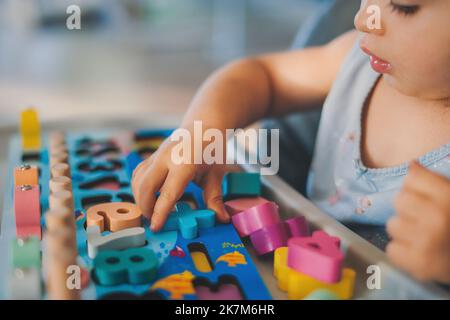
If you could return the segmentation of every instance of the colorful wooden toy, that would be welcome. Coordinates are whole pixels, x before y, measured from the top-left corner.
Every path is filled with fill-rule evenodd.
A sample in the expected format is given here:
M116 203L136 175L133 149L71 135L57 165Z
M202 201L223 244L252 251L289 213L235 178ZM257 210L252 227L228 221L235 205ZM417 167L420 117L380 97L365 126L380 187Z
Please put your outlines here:
M30 108L25 110L21 113L20 128L22 139L22 148L25 150L36 150L40 149L41 145L41 140L40 125L38 119L38 113L32 108Z
M200 210L194 210L185 202L178 202L176 205L176 212L171 213L164 226L162 231L174 231L179 230L183 238L188 239L193 239L197 237L199 228L212 228L215 224L215 215L214 211L206 209Z
M270 201L262 197L249 197L247 198L239 198L232 200L226 201L224 204L227 211L231 216L256 206L269 202Z
M54 209L65 209L71 212L74 212L74 206L73 193L70 191L64 190L60 190L62 191L57 191L50 194L49 199L49 208L53 210Z
M280 222L278 207L274 202L267 202L250 208L232 216L232 222L241 237L247 236L254 232L259 230L262 228L276 224Z
M77 266L76 257L76 253L66 248L59 251L52 251L48 252L48 256L49 262L47 278L47 291L49 299L54 300L80 300L80 289L68 285L71 267Z
M38 167L25 164L14 169L14 184L15 186L26 185L39 185L39 176Z
M143 219L134 202L130 175L141 159L156 150L144 144L140 150L132 150L132 141L126 142L120 147L111 132L54 134L45 141L41 149L23 151L16 138L11 145L11 171L25 162L37 168L39 186L35 185L40 190L38 202L44 213L38 224L45 231L42 249L43 281L47 289L36 294L35 299L105 299L123 297L137 299L194 299L234 296L238 299L237 287L244 299L270 299L271 297L250 256L232 224L215 224L215 212L206 209L202 194L203 190L193 182L189 183L166 226L168 230L152 233L147 219ZM140 255L129 256L118 270L114 268L115 255L103 266L96 263L105 252L117 251L121 262L124 254L132 253L135 249L153 253L155 268L150 268L147 262L140 263ZM0 258L0 299L11 296L18 291L7 286L15 268L9 259L7 267ZM0 248L5 248L11 253L11 243L15 235L8 230L15 227L14 216L3 214ZM150 130L143 135L139 134L140 142L155 136L168 137L170 130ZM81 290L67 288L66 283L74 280L78 266L81 273ZM193 282L197 277L209 280L208 286L199 286L198 293L194 290ZM224 276L234 277L236 285L219 281ZM120 274L119 279L126 273L126 281L116 285L115 271ZM13 211L13 201L6 197L6 212ZM136 161L126 161L126 156L134 152ZM195 243L203 245L203 251L193 249ZM130 230L140 230L127 238ZM22 201L29 210L29 201ZM17 273L27 275L28 269L23 268L25 273ZM63 182L71 180L71 186Z
M132 248L124 251L110 250L101 251L94 260L95 269L94 270L98 283L105 286L118 285L123 283L138 284L147 283L153 280L156 275L158 265L158 261L153 251L145 248Z
M260 177L259 173L235 172L229 172L224 176L222 185L223 195L225 199L232 199L240 197L245 197L260 196L261 192L261 186Z
M98 252L106 250L122 250L130 248L140 247L144 246L146 242L145 235L145 229L141 227L137 227L124 229L105 235L101 235L100 228L96 225L88 226L86 230L87 234L87 244L88 256L92 259L94 259L98 253Z
M306 237L308 234L308 227L304 217L295 217L282 222L264 227L250 234L250 240L256 251L260 255L272 252L276 249L287 245L288 240L292 237Z
M53 193L60 191L66 190L67 191L72 191L72 179L66 176L57 176L59 177L54 177L50 179L49 184L50 191Z
M75 216L73 212L69 209L65 207L59 207L54 209L48 210L45 216L46 228L50 231L55 231L61 228L68 227L75 229Z
M70 179L71 174L70 170L70 166L66 163L55 163L51 168L51 175L54 179L55 178L62 176L69 177Z
M39 186L35 185L34 186L28 185L23 185L14 187L14 210L16 226L16 233L17 237L22 238L30 236L36 236L41 240L42 234L40 220L40 195Z
M303 273L323 282L331 283L335 283L340 281L343 260L344 256L340 249L340 239L336 237L332 237L323 231L316 231L309 237L299 237L291 238L288 242L289 251L288 258L288 266L297 271Z
M113 232L129 228L138 227L142 226L141 219L142 214L140 210L135 204L123 202L114 202L112 203L104 203L90 207L87 211L87 226L91 226L95 225L99 227L101 232L107 230Z
M320 281L312 277L290 268L287 263L289 251L288 247L282 247L275 250L274 259L274 275L277 279L279 288L288 293L288 298L293 300L303 299L313 292L319 289L326 289L332 292L340 298L345 300L350 299L353 295L354 286L356 274L354 270L347 268L342 269L341 280L336 283L329 283Z
M18 268L23 269L32 268L41 269L41 254L39 238L33 237L29 238L23 238L15 239L12 243L12 264L14 268Z

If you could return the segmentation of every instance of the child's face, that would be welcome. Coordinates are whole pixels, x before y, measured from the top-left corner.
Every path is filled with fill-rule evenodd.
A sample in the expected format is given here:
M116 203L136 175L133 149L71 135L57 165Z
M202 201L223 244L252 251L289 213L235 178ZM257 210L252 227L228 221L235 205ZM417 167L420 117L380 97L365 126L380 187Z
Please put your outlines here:
M359 32L363 32L361 43L362 49L370 55L373 68L378 72L383 73L387 82L404 94L426 99L449 99L450 92L450 0L362 0L360 10L355 18L355 25ZM374 18L379 7L381 26L377 29Z

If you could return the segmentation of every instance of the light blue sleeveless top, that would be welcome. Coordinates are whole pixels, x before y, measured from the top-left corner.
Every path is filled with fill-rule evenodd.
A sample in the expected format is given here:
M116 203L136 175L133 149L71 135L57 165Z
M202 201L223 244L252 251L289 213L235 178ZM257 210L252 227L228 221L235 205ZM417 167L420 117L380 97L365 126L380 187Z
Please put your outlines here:
M403 180L408 171L408 163L393 167L372 169L365 167L361 160L360 147L362 110L365 103L380 75L372 69L368 58L356 45L348 55L334 84L327 98L323 108L313 159L308 178L307 193L309 198L324 211L343 222L350 222L374 225L384 225L395 212L393 205L393 200L402 186ZM422 156L418 160L423 166L450 178L450 140L447 144Z

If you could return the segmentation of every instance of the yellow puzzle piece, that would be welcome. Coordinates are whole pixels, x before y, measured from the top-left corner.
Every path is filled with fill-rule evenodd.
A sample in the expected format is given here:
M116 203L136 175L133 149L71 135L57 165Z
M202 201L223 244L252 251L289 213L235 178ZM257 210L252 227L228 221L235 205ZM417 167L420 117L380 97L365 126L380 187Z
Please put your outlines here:
M296 271L288 267L287 260L288 247L281 247L276 250L274 256L274 275L277 279L279 288L288 293L288 298L294 300L304 299L307 296L312 292L318 289L326 289L334 293L341 299L350 299L353 295L355 279L356 274L354 270L347 268L343 268L341 281L337 283L332 284L319 281L309 276Z
M235 252L225 254L219 257L216 261L216 263L220 262L221 261L227 262L229 267L234 267L239 264L247 264L246 260L244 255L237 251L233 251Z
M195 294L195 291L193 286L192 281L195 277L191 272L187 270L178 274L174 274L166 277L155 282L151 288L152 289L162 289L167 291L171 294L170 299L182 299L184 295Z
M33 108L29 108L21 113L20 128L22 140L22 146L24 150L35 150L40 149L41 145L41 139L40 126L37 112Z

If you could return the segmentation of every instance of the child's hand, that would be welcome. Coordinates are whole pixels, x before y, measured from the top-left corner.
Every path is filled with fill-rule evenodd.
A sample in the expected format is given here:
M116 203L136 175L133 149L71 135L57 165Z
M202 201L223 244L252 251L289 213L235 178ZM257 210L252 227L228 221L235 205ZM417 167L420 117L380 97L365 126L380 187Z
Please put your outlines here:
M395 204L397 215L388 222L387 229L392 239L386 250L389 256L395 264L404 269L420 280L425 281L436 281L450 284L450 180L436 173L431 172L413 161L408 175L405 179L403 188L396 199Z
M153 155L141 163L133 172L132 185L132 190L137 204L142 211L143 215L151 221L151 231L159 231L163 226L170 212L173 211L174 206L181 197L187 184L192 180L202 187L204 191L203 197L208 208L216 212L218 219L223 222L229 222L229 217L224 207L222 199L222 179L225 173L225 167L221 165L175 164L171 159L173 147L178 144L167 139L158 149ZM155 197L158 191L160 191L159 197Z

